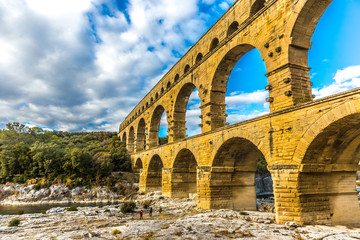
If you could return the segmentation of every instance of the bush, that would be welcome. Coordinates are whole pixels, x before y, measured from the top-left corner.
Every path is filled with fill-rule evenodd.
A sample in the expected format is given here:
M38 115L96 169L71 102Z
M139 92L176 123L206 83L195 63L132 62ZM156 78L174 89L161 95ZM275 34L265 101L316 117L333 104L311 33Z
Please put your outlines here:
M78 211L78 209L76 207L72 206L68 208L67 207L66 211Z
M110 210L109 209L105 209L104 212L110 212Z
M36 184L31 188L34 190L40 190L41 187L40 182Z
M129 213L133 212L136 207L136 206L135 202L125 202L123 203L122 203L120 211L123 213Z
M46 210L42 210L41 213L42 214L46 214Z
M18 226L20 223L20 219L16 218L13 218L9 223L8 225L9 227Z
M20 215L24 214L24 210L18 210L17 214Z
M112 231L112 235L116 235L121 233L121 231L117 229L115 229Z

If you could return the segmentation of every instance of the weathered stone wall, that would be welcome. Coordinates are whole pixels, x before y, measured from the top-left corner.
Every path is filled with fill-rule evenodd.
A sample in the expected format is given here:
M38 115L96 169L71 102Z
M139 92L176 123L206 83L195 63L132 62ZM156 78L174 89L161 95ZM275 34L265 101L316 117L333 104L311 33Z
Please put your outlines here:
M142 176L146 175L150 160L155 156L160 156L164 166L162 188L164 195L171 197L187 197L189 193L184 186L188 184L187 178L190 171L186 172L186 168L176 169L174 165L176 159L187 162L185 156L178 158L179 153L185 149L193 154L197 164L196 189L198 196L198 207L206 209L213 208L256 209L254 174L255 170L253 164L257 159L254 151L250 151L253 145L266 157L273 181L277 218L277 222L295 221L305 224L354 224L358 217L354 215L359 209L355 188L356 173L359 169L357 152L360 142L358 133L360 121L354 121L351 125L341 122L346 118L357 119L360 115L360 88L351 91L277 112L216 130L140 152L131 155L135 165L135 159L141 159L143 164ZM330 151L329 143L324 144L321 136L329 131L337 136L333 126L341 130L346 139L342 140L347 147L336 147L332 151L342 151L343 153L325 163L314 158L316 152L310 153L313 144L317 145L316 149L321 152L321 156ZM140 177L140 188L144 191L150 191L145 182L145 177ZM311 155L310 160L306 160L307 153ZM242 155L231 158L238 153Z

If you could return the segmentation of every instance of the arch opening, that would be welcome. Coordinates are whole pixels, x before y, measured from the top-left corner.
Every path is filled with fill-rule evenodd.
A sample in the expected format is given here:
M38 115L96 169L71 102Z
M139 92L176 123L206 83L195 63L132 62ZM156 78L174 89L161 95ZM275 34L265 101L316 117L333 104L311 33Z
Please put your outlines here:
M198 94L197 89L193 83L186 83L181 89L178 94L174 106L174 116L173 120L174 120L173 126L174 136L174 140L182 139L187 137L188 135L191 136L201 133L201 128L197 125L202 122L198 115L201 115L200 104L200 100Z
M360 11L360 4L353 1L323 1L322 4L312 1L308 1L303 8L296 23L292 33L298 43L307 46L302 52L304 59L304 63L311 67L309 77L312 82L312 92L317 99L355 88L359 86L358 81L353 81L354 77L346 76L346 72L353 72L355 67L360 68L360 60L358 56L360 49L358 42L360 41L360 33L354 32L352 26L356 26L360 24L360 18L357 16ZM300 16L310 18L308 19L300 19ZM299 54L294 51L290 54ZM301 27L306 27L306 29L301 29Z
M143 164L140 158L138 158L135 163L134 168L133 167L134 172L139 173L141 172L143 168Z
M163 106L159 105L160 106L157 106L153 113L151 120L150 126L149 137L149 144L150 148L167 143L168 133L167 123L167 119L165 110Z
M169 89L171 85L170 80L167 84L167 89Z
M255 0L252 5L250 11L250 17L254 15L265 6L265 0Z
M137 130L136 147L136 152L141 151L146 149L146 126L144 118L140 119Z
M184 69L184 73L185 75L188 71L189 73L190 67L191 66L187 64Z
M171 181L172 197L181 198L189 198L193 194L197 193L197 179L196 175L197 167L197 163L195 158L191 151L187 149L182 149L177 155L174 162L172 172Z
M127 140L126 136L126 132L124 132L122 138L122 143L123 141L126 145Z
M339 224L346 225L359 225L360 221L359 193L356 186L360 159L360 113L350 115L332 123L320 132L311 143L308 148L302 161L304 166L314 165L318 165L317 171L302 171L299 176L301 200L304 208L308 209L309 214L304 216L306 220L305 224L313 224L320 220L333 225ZM315 213L318 218L313 218Z
M238 28L239 27L239 23L236 21L234 21L229 27L227 33L227 35L228 37L232 35Z
M214 38L211 43L210 45L209 52L213 51L219 44L219 42L218 38Z
M128 152L132 153L133 151L134 153L134 148L135 134L134 127L132 126L129 131L129 133L127 145Z
M157 92L155 95L155 99L158 99L159 95Z
M213 128L223 127L228 124L232 124L265 114L269 113L269 104L265 102L270 93L264 87L269 84L266 75L266 64L261 58L261 54L257 49L250 45L240 45L230 50L224 57L219 64L213 78L210 95L211 102L214 104L211 121L213 122Z
M174 82L177 82L179 79L179 74L176 74L175 79L174 77Z
M202 53L198 53L198 55L197 55L195 63L197 64L201 61L203 57Z
M257 206L257 197L272 196L273 192L271 175L267 170L266 165L267 167L266 161L261 152L253 143L246 139L236 137L226 141L218 150L213 161L210 183L210 188L214 196L210 204L212 208L224 208L240 210L255 210L261 206ZM258 176L264 175L260 181ZM263 181L266 177L266 183ZM271 209L273 212L274 208Z
M146 192L162 191L162 172L163 164L161 159L159 155L154 155L151 159L149 163L146 181Z

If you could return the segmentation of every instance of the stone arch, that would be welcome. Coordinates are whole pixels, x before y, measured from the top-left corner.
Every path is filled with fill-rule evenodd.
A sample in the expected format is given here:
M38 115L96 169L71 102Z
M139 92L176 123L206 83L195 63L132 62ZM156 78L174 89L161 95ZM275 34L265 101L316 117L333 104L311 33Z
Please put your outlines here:
M176 74L174 80L174 82L177 82L179 79L179 74Z
M145 120L142 118L141 118L138 124L137 130L136 145L136 152L141 151L146 149L146 127Z
M122 136L122 137L121 141L125 143L126 145L127 140L126 136L126 132L124 132Z
M302 160L302 169L299 175L299 192L301 207L308 210L304 215L304 224L317 224L320 220L323 224L342 225L360 225L360 210L356 188L356 173L359 169L360 157L360 113L355 113L346 116L335 121L320 129L308 146L306 151Z
M253 16L254 15L265 6L265 0L257 0L253 1L253 2L250 9L250 16Z
M235 21L231 23L229 27L227 32L227 36L231 36L238 28L239 27L239 23L236 21Z
M196 64L200 62L202 60L203 56L203 54L202 53L198 53L198 54L195 61Z
M189 73L190 67L190 66L191 65L187 64L184 69L184 73L185 75L188 71Z
M196 87L193 83L186 83L180 90L178 94L177 95L174 106L173 115L173 130L174 138L173 136L174 141L177 140L182 139L186 137L186 120L185 122L186 114L186 109L190 95Z
M197 191L196 170L198 165L194 155L189 149L182 149L177 154L173 164L171 178L171 189L172 197L181 198L189 198L189 194L196 193Z
M137 158L136 162L135 160L135 165L133 167L133 171L139 173L141 170L142 172L143 167L143 163L141 159L140 158Z
M255 174L257 167L257 163L262 153L256 145L247 139L239 137L233 137L223 143L217 151L213 160L210 179L210 190L213 196L210 202L210 208L227 208L239 210L256 210Z
M315 139L318 136L328 127L335 122L339 122L343 119L346 119L347 117L356 116L360 113L360 109L353 108L343 104L336 107L324 114L311 125L304 133L299 141L297 145L294 153L293 158L295 164L300 164L302 163L306 153L310 146L310 145Z
M296 12L300 14L295 14L293 18L289 22L289 26L292 26L292 28L287 30L287 34L289 35L291 40L291 44L289 48L289 62L300 64L304 66L308 66L308 51L311 47L311 39L318 23L322 16L333 0L323 0L325 1L310 0L304 1L304 0L297 4Z
M159 95L157 92L155 95L155 99L158 99Z
M148 101L146 104L146 107L150 106L149 105Z
M164 92L164 88L162 86L161 90L161 94L165 93Z
M150 102L151 103L153 103L154 100L153 97L151 97Z
M213 51L219 44L219 39L218 38L214 38L211 42L209 49L209 52Z
M167 88L168 90L171 86L171 82L169 80L167 84Z
M159 145L159 133L160 121L163 114L165 111L165 115L166 113L164 108L162 105L158 105L153 112L150 124L149 139L149 144L150 148L154 147Z
M225 96L227 89L227 84L232 71L236 64L240 59L243 56L248 52L254 49L255 47L249 44L241 44L229 50L219 62L212 79L211 85L210 98L210 102L212 103L211 112L211 124L212 130L226 125L226 121Z
M129 132L127 144L128 153L129 152L131 153L134 152L134 147L135 133L134 128L135 127L131 126Z
M162 175L163 163L159 155L155 154L151 159L149 163L147 171L146 184L146 192L158 191L162 191Z

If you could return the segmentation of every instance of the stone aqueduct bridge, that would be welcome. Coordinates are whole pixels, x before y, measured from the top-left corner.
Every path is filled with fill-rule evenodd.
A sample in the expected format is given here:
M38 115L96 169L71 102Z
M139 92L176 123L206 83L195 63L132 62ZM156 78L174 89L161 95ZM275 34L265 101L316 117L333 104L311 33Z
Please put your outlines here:
M313 33L318 21L333 0L238 0L173 67L139 103L120 126L119 137L126 143L132 159L134 169L140 171L140 190L146 191L161 190L166 197L188 197L190 193L197 193L198 208L226 208L254 210L256 206L254 176L259 155L265 156L273 181L277 222L295 221L302 224L343 224L352 225L360 223L360 210L355 189L356 172L359 168L360 152L360 89L313 101L307 59ZM226 125L225 98L227 82L232 69L240 58L253 48L257 48L261 53L267 69L270 110L270 114L229 126ZM186 139L185 117L188 98L195 86L198 90L201 104L202 133ZM169 144L158 146L158 135L160 119L164 111L167 115Z

